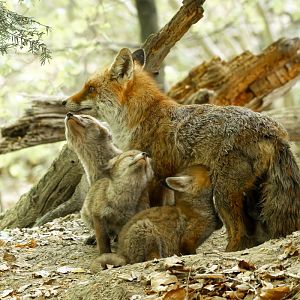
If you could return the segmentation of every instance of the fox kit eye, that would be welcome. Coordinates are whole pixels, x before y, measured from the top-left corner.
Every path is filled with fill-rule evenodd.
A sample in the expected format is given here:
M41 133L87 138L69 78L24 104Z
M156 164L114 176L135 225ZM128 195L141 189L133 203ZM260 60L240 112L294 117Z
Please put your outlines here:
M93 93L95 91L95 87L91 86L89 86L88 91L89 93Z

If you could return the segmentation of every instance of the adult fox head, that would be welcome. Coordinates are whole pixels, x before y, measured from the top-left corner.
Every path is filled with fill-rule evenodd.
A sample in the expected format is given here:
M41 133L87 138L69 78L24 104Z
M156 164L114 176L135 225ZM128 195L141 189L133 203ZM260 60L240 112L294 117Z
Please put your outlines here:
M126 101L133 96L136 90L135 87L138 83L137 81L143 80L145 82L150 81L144 77L149 77L142 69L144 62L144 52L142 48L132 53L126 48L122 48L118 54L110 67L102 72L96 73L89 78L81 90L62 102L68 111L93 115L102 120L108 120L115 119L120 113ZM136 80L141 77L142 75L143 79Z

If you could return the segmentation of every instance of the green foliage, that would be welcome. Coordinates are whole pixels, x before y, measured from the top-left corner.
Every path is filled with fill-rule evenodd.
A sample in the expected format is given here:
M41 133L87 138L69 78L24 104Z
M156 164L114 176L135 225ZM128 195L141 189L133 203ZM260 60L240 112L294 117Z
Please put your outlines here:
M43 36L50 30L49 26L44 25L38 22L32 18L26 17L15 12L11 11L7 9L2 1L0 1L0 51L2 55L7 54L9 49L27 49L31 53L35 55L40 55L40 60L42 65L51 58L50 50L47 47L43 41Z

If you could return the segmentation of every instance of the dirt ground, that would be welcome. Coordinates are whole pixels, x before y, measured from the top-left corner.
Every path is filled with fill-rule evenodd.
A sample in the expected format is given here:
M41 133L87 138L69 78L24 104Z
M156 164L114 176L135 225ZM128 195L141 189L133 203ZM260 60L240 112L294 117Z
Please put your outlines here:
M233 253L225 252L226 236L224 228L216 232L198 249L198 255L169 258L95 272L90 267L92 262L98 256L95 246L84 245L84 241L90 234L77 215L72 215L65 218L58 219L41 227L21 229L13 229L0 232L0 299L96 299L105 300L128 299L134 300L169 299L175 300L194 299L263 299L300 299L300 232L296 232L284 239L274 240L269 241L257 247Z

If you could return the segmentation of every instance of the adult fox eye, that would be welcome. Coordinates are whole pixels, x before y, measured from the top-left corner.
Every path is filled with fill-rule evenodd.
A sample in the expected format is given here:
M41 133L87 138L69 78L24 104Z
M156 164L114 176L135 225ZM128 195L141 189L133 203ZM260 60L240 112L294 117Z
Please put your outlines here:
M92 86L89 86L88 91L89 93L93 93L95 90L96 89Z

